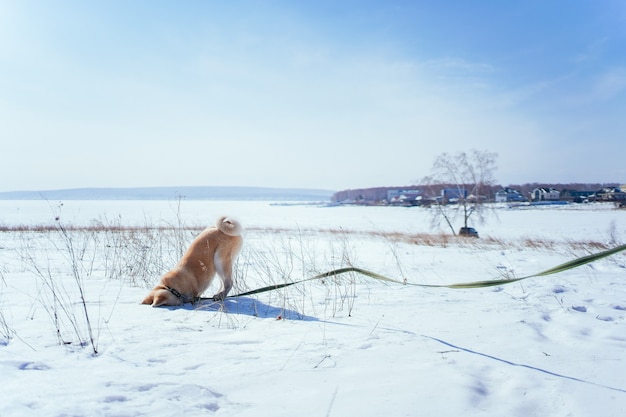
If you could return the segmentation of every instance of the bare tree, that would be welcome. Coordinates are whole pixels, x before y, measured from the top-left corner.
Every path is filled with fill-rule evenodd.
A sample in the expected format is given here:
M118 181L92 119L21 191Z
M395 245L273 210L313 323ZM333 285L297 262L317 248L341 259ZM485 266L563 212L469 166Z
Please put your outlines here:
M452 155L444 153L435 158L431 171L431 175L424 178L422 182L430 192L429 196L432 200L433 218L433 227L445 222L455 236L456 234L453 223L457 218L461 217L463 221L463 227L468 227L469 220L474 218L482 224L485 220L485 203L487 199L487 194L495 183L494 172L496 168L497 153L486 151L472 150L468 153L460 152Z

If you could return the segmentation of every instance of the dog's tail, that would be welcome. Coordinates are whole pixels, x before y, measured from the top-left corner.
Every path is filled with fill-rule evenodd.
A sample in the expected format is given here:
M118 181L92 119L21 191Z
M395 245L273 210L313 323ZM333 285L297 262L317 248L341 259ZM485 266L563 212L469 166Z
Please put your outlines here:
M243 231L241 224L236 220L227 216L223 216L218 219L216 223L216 227L222 232L227 235L232 236L240 236Z

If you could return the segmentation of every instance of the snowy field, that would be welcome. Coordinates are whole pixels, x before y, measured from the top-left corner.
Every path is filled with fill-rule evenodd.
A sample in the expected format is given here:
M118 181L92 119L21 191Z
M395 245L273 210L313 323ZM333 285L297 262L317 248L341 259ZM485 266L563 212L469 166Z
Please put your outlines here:
M0 201L0 240L0 416L202 416L518 416L622 416L626 407L626 258L624 252L567 272L493 288L460 290L386 284L353 274L300 284L259 295L178 308L152 308L138 303L163 272L170 268L197 231L190 228L211 225L220 214L234 215L247 227L244 248L238 260L235 293L275 283L298 280L339 267L356 266L413 283L444 284L529 275L583 255L626 243L626 212L605 204L513 209L500 206L484 226L476 223L481 239L442 238L440 231L431 229L429 211L421 208L284 206L258 202L171 201ZM23 226L63 226L64 230L28 230Z

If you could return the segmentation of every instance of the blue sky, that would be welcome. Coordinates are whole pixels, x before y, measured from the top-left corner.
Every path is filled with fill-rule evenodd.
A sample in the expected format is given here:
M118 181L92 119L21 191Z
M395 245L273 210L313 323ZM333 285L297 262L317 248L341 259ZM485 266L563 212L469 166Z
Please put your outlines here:
M504 185L531 182L626 182L626 3L620 0L516 1L115 1L68 1L0 0L0 134L1 138L0 191L71 188L200 185L233 185L340 189L415 183L428 174L434 158L441 153L480 149L498 153L496 178Z

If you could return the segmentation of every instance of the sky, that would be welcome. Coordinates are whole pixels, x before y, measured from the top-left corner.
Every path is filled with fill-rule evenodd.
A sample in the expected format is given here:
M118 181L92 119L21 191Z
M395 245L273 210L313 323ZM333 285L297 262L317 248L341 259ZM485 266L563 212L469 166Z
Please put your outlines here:
M620 0L436 1L355 0L279 1L187 1L136 0L132 1L0 0L0 191L37 190L93 187L193 186L252 186L340 190L352 188L416 184L429 173L434 159L441 154L483 149L498 154L495 178L503 185L529 183L626 182L626 2Z

